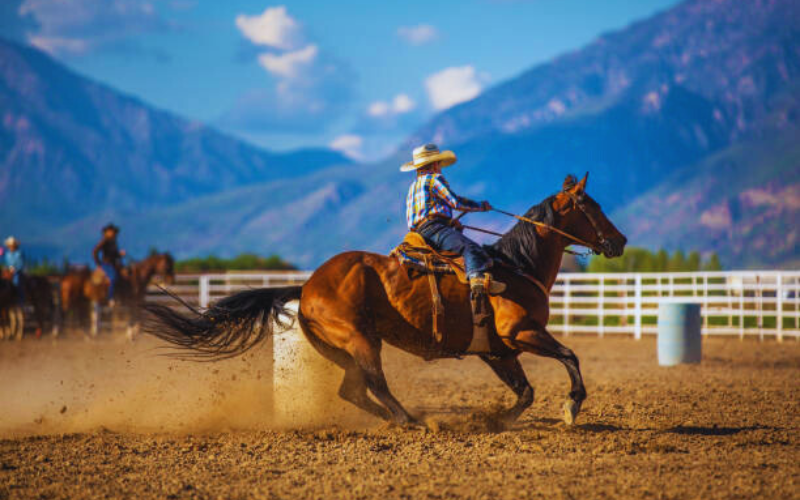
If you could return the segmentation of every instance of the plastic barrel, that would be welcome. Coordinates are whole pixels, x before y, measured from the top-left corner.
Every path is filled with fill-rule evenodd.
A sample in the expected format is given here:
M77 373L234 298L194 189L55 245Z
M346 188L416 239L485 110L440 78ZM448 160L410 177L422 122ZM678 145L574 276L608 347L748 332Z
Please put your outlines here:
M295 324L294 328L274 335L272 339L273 357L273 410L276 424L293 428L314 426L323 423L335 422L335 409L340 405L337 393L344 372L340 368L317 352L301 332L299 325ZM298 302L291 302L288 307L296 311Z
M683 363L699 363L701 359L701 317L699 304L683 303L661 303L658 309L658 363L663 366L671 366Z

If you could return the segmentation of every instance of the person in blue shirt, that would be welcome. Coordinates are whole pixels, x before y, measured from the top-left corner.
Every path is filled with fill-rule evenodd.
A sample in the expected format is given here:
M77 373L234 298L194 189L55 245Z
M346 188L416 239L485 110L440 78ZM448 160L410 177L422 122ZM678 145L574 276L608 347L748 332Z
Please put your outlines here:
M491 210L491 205L488 201L477 202L455 194L442 174L442 168L455 164L457 156L451 151L442 151L434 144L427 144L413 149L413 160L404 164L400 170L404 172L416 172L416 177L409 189L406 200L407 224L410 231L418 232L434 249L455 252L463 256L467 275L473 294L480 295L486 292L494 295L502 293L507 286L503 283L496 280L487 272L491 264L491 259L484 249L459 231L453 221L453 210L480 212Z
M108 298L109 304L112 308L115 304L115 293L123 266L123 258L125 254L124 250L119 249L117 239L120 229L111 222L102 228L102 238L93 250L93 259L98 267L102 268L109 280Z
M9 236L5 241L6 250L3 255L3 264L6 271L10 273L12 283L17 291L18 297L20 302L24 302L24 274L26 265L24 255L21 251L19 241L13 236Z

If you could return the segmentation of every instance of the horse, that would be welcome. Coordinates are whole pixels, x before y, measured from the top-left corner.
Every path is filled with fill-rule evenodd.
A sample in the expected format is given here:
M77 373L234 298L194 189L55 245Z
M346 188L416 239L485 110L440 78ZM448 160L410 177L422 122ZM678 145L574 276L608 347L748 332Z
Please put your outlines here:
M18 291L10 279L0 277L0 340L15 338L17 340L21 340L24 328L24 315L23 310L19 303Z
M338 396L372 415L400 425L419 424L391 393L382 368L381 347L384 342L426 359L464 356L472 338L473 324L468 287L451 274L439 275L438 282L446 313L443 342L434 341L431 292L427 281L395 258L361 251L349 251L335 256L320 266L303 286L247 290L225 298L202 312L184 303L184 311L176 311L162 304L148 304L145 331L179 348L173 355L193 359L216 360L240 355L272 335L276 326L286 328L287 302L300 300L296 318L306 338L320 354L345 370ZM569 175L560 191L529 210L523 218L493 244L485 247L496 263L491 272L508 286L506 292L488 298L494 312L488 352L477 354L516 395L516 402L498 415L504 422L513 422L532 404L535 394L518 359L523 352L556 359L564 365L572 384L563 407L565 423L572 426L587 395L576 354L553 337L547 329L549 314L549 292L555 281L565 248L576 241L610 258L622 255L627 240L585 191L588 175L580 181Z
M60 278L59 289L60 327L64 327L64 322L71 316L75 317L79 325L83 326L87 326L89 321L90 301L84 291L87 282L91 276L91 272L88 267L82 266L81 267L70 269Z
M158 276L167 284L174 284L174 258L168 253L158 253L154 252L146 258L125 267L120 274L115 291L115 297L120 305L128 311L127 337L132 341L139 328L141 307L144 302L148 286L154 277ZM87 270L82 270L66 274L61 281L61 301L63 317L71 310L77 311L79 316L88 304L90 319L90 333L94 338L99 332L101 327L102 307L107 304L109 282L101 270L97 269L94 274Z
M30 305L37 326L35 335L38 339L46 329L49 323L55 333L56 323L55 316L56 312L52 285L47 277L34 275L23 275L20 285L23 293L24 302ZM1 320L8 332L2 337L14 337L20 340L24 332L25 320L25 311L24 304L20 303L19 292L10 280L10 273L2 272L3 283L0 287L0 312Z

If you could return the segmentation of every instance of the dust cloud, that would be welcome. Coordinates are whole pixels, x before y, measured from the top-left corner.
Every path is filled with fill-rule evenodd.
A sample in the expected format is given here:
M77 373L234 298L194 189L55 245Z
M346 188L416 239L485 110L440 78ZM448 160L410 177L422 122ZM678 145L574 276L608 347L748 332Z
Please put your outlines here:
M131 344L121 335L106 334L88 342L74 332L71 337L60 339L25 340L0 344L0 437L12 436L84 432L104 429L117 432L158 433L191 433L236 430L272 430L286 428L310 428L335 422L362 426L364 418L336 398L336 389L343 374L334 367L316 366L326 360L309 358L307 353L292 365L292 360L285 357L273 361L271 340L240 357L218 362L195 362L178 360L164 356L168 351L161 342L144 337ZM287 337L277 336L274 342L285 342ZM276 363L282 364L277 372L273 369Z

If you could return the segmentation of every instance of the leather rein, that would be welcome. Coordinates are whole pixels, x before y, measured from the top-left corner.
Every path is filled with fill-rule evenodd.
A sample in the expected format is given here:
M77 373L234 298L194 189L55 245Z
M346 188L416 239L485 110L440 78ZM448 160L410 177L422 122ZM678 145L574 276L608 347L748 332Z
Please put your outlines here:
M592 226L598 238L598 244L594 244L577 237L551 225L509 212L495 208L491 210L527 223L555 232L577 244L587 248L596 254L602 254L602 246L606 241L604 234L597 223L595 219L588 211L585 205L579 197L568 191L561 191L565 194L570 197L574 204L586 217ZM503 234L477 227L461 224L464 228L498 236L503 236ZM581 253L565 249L565 253L570 253L576 255L590 255ZM456 220L462 216L468 212L463 212Z

